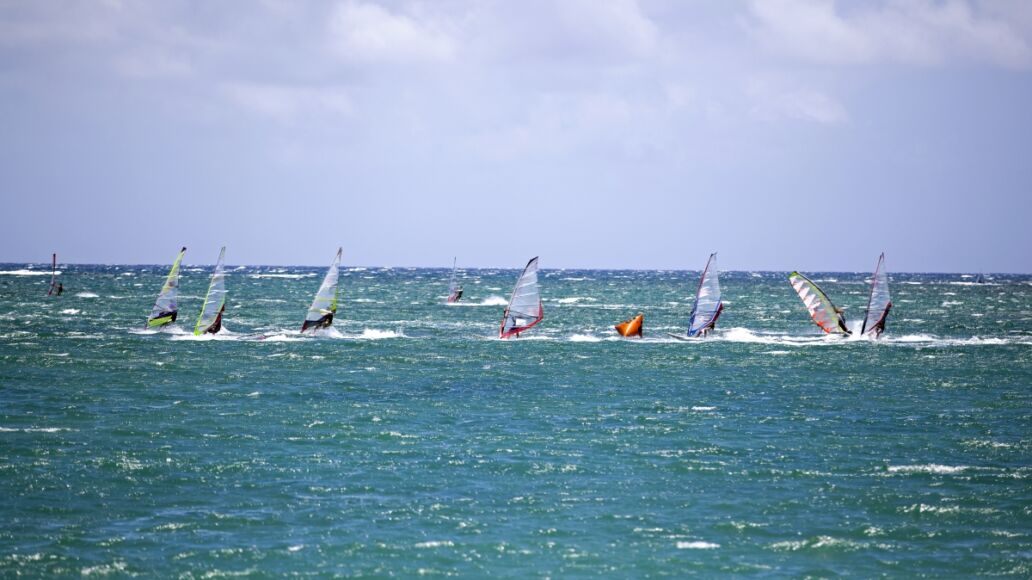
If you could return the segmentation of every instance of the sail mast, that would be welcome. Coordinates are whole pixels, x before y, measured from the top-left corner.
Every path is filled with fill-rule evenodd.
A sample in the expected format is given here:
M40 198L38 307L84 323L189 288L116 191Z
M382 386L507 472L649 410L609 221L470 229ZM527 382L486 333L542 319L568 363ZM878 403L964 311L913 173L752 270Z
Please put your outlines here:
M179 281L180 264L185 254L186 248L184 245L179 253L170 270L165 282L148 319L148 327L160 327L176 321L178 311L177 296Z
M204 304L198 317L193 333L199 335L206 333L215 334L221 330L222 317L225 309L226 295L224 265L225 246L222 246L218 259L210 281Z

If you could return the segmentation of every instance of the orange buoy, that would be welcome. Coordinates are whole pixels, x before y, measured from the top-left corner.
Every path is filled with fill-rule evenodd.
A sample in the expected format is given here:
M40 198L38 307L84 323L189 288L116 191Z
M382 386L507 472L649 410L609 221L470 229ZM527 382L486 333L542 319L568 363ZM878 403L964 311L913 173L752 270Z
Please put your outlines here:
M638 314L636 317L621 323L614 326L618 333L625 337L629 337L633 336L642 337L643 314Z

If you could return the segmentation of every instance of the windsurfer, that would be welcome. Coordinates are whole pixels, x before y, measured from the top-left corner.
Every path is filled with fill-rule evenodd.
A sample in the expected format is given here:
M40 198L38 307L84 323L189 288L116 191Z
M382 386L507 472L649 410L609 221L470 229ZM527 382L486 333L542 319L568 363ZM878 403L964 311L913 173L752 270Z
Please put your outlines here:
M56 295L60 296L63 292L63 283L58 282L56 289Z

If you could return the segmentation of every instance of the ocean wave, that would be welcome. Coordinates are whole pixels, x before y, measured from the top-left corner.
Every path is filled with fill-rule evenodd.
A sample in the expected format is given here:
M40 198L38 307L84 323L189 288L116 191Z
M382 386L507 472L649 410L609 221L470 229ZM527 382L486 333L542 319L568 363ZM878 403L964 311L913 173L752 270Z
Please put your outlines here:
M294 274L268 273L257 273L248 275L249 278L256 279L270 278L289 279L299 279L316 276L316 273Z
M363 340L376 340L394 338L408 338L402 332L394 331L365 328L362 333L355 338Z
M922 465L903 465L897 466L891 465L886 469L890 473L913 474L917 473L928 474L958 474L970 469L970 466L954 466L935 464L926 464Z
M0 271L0 275L23 276L47 276L53 273L49 271L40 271L34 270L20 269L18 270L14 270ZM57 274L61 274L61 271L57 271Z
M77 297L84 298L97 298L99 297L96 293L85 291L87 292L80 292L74 295Z
M500 296L492 295L478 302L462 301L446 304L449 306L477 307L482 306L508 306L508 300Z

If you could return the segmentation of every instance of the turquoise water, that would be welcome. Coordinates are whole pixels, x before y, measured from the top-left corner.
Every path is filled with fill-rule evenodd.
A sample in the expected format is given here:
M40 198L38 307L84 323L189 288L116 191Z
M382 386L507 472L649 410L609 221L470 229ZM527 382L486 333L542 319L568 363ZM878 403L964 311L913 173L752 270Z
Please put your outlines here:
M315 268L229 267L226 335L197 340L188 333L200 308L210 270L186 267L182 281L180 329L149 333L142 328L168 266L63 267L64 297L43 299L49 279L11 264L0 266L0 550L0 573L214 575L302 573L359 575L644 576L729 573L760 576L1032 574L1032 276L998 276L982 286L958 275L892 274L895 307L881 342L821 336L781 273L731 272L722 276L726 309L714 337L689 343L663 339L664 332L683 332L698 272L542 271L546 320L515 342L494 339L516 270L465 271L466 300L445 307L447 270L353 269L341 273L342 300L334 331L303 338L296 333L323 271ZM811 274L855 320L867 298L866 274ZM644 311L646 340L616 339L610 325Z

